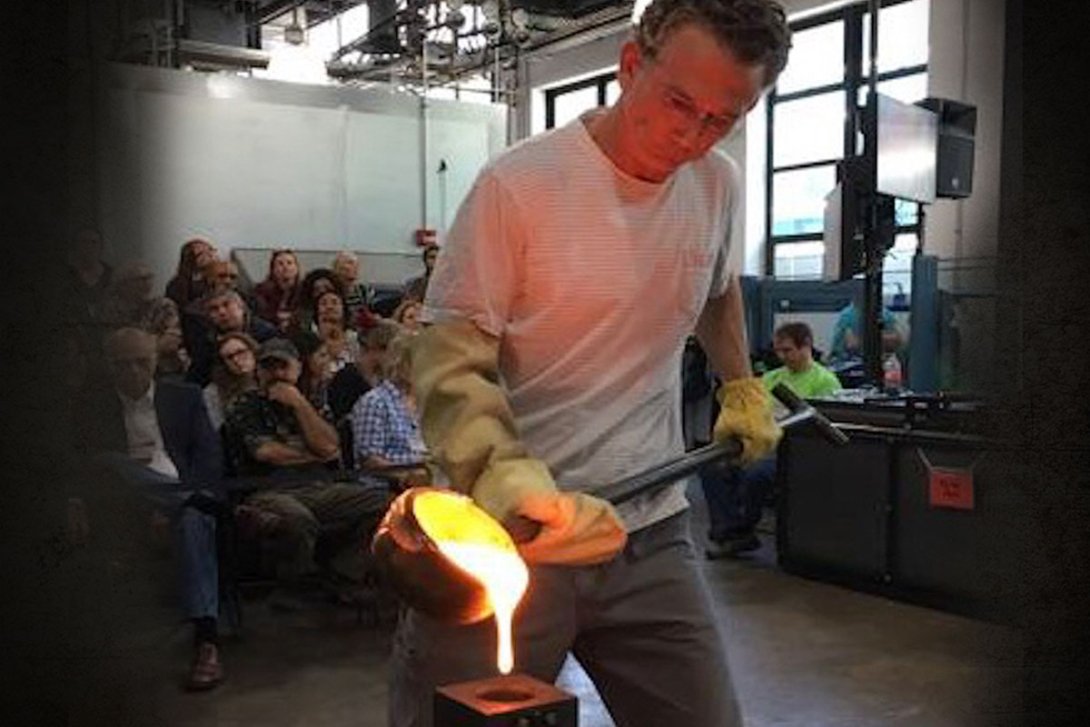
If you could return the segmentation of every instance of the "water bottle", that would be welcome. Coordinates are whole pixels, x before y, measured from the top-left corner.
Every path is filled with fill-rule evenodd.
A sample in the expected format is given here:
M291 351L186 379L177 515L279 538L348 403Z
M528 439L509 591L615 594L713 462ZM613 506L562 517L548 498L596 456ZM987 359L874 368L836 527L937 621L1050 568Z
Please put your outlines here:
M893 352L889 352L885 357L882 364L883 372L883 386L885 391L889 393L896 393L901 390L902 382L902 369L901 364L897 356Z

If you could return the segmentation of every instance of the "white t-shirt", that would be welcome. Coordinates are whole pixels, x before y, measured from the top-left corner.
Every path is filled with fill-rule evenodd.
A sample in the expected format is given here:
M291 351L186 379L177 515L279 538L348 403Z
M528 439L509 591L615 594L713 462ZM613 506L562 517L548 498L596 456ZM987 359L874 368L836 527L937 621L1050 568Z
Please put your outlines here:
M661 185L639 180L617 169L588 133L583 119L522 142L485 166L457 214L432 276L422 317L426 322L463 317L500 339L500 373L521 437L531 453L547 464L561 489L589 491L677 456L684 451L681 418L681 353L707 298L723 295L729 278L727 267L731 216L740 177L732 161L716 151L684 166ZM684 487L679 483L651 497L637 498L617 508L630 532L686 509Z

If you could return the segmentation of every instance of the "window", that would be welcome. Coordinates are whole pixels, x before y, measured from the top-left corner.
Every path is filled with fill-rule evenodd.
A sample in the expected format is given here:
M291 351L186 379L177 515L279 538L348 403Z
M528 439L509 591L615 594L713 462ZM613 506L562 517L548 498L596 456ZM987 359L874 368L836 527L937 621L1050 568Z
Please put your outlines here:
M620 94L620 89L615 72L611 71L606 73L545 90L545 107L546 113L545 128L549 129L561 126L576 118L585 111L593 108L612 104Z
M824 247L822 240L825 195L836 185L836 162L857 150L853 147L860 143L849 123L849 98L864 104L869 92L869 15L865 4L854 4L792 24L793 47L788 65L768 99L767 193L765 272L778 278L815 279L821 276ZM883 93L910 104L927 96L929 0L884 0L879 18L878 90ZM915 203L896 201L897 237L887 259L886 292L890 294L909 288L911 258L918 241L918 211Z

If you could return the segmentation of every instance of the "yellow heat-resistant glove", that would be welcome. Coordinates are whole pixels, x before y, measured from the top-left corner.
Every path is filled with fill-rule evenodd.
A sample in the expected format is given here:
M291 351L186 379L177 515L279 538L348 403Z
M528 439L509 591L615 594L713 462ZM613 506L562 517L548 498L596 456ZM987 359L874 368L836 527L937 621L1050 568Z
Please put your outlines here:
M521 556L529 563L544 563L558 565L586 565L610 560L625 546L627 536L625 527L610 502L583 493L558 491L545 465L538 460L528 458L494 463L473 486L473 497L477 503L513 531ZM518 534L520 517L541 527L531 529L525 541Z
M713 430L713 438L718 442L735 436L742 442L743 450L738 463L747 466L773 453L782 435L782 430L773 418L770 399L761 380L755 377L730 380L722 386L718 394L721 409Z
M528 562L580 565L610 560L624 545L626 536L623 524L609 503L582 493L560 493L544 463L530 455L519 439L510 406L498 382L499 341L468 320L449 320L426 326L418 336L414 352L414 386L420 410L423 436L429 449L449 477L453 489L470 495L477 504L510 529L521 517L541 525L519 549Z

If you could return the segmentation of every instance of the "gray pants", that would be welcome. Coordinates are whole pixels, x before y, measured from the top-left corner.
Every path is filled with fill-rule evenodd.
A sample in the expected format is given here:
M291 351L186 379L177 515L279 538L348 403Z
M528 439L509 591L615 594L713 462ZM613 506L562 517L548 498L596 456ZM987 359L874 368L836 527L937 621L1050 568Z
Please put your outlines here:
M741 724L724 649L716 624L707 588L694 555L686 512L631 534L625 551L609 564L585 567L538 566L531 569L530 586L514 622L515 671L554 683L569 650L590 675L618 727L734 727ZM497 675L494 619L468 626L445 626L411 609L402 616L394 640L388 722L393 727L433 727L432 702L435 687Z
M361 555L366 549L366 541L387 509L392 496L385 487L333 482L316 482L273 491L259 492L247 498L246 504L277 514L284 520L276 536L281 551L277 571L278 578L291 581L314 571L317 567L314 561L315 546L320 535L329 533L343 544L346 557L335 560L331 565L342 575L355 579L361 575Z

